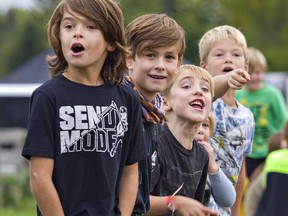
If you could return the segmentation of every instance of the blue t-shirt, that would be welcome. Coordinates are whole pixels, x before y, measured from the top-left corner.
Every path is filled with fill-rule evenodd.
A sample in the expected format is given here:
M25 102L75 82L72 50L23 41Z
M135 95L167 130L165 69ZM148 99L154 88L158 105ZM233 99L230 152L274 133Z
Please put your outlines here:
M235 186L237 182L243 160L243 156L249 154L252 150L252 145L254 134L254 118L252 112L246 107L242 105L237 101L236 102L238 107L237 109L229 107L221 98L212 103L212 108L213 114L215 121L215 130L210 141L210 143L214 150L215 154L215 158L216 162L225 174ZM230 215L230 208L222 209L217 206L211 195L210 203L209 206L213 209L220 211L221 215Z

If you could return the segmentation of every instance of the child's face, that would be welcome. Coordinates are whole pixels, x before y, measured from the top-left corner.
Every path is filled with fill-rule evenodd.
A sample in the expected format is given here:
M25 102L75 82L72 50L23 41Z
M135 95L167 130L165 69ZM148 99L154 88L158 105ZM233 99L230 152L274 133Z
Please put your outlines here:
M95 23L75 13L69 13L66 11L63 15L60 26L60 36L62 48L63 53L65 58L68 63L69 71L73 68L79 68L87 70L90 68L100 71L108 53L108 51L112 51L112 47L106 42L102 33L97 27Z
M178 43L171 46L153 49L154 50L144 50L141 55L136 55L134 60L130 56L127 61L127 65L129 70L129 76L132 78L133 82L140 92L150 101L152 101L157 93L163 91L172 81L174 75L177 70L181 64L181 60L178 56L180 47Z
M206 118L201 124L198 129L195 136L195 140L198 141L204 141L209 142L210 134L210 122L208 118Z
M206 80L196 76L189 70L186 69L178 76L171 88L170 93L167 99L170 108L178 118L181 121L187 121L197 123L204 121L207 117L211 109L211 104L212 98L211 93L211 89L209 84Z
M246 86L247 90L252 91L254 91L260 89L262 87L264 78L265 71L263 71L262 67L258 66L255 66L253 70L254 71L249 71L250 77L250 81L247 82Z
M207 61L205 62L201 62L201 66L207 70L213 76L224 74L236 69L242 69L246 70L248 69L248 65L246 61L244 56L244 52L242 46L238 45L234 39L226 39L224 40L220 40L214 43L207 57Z

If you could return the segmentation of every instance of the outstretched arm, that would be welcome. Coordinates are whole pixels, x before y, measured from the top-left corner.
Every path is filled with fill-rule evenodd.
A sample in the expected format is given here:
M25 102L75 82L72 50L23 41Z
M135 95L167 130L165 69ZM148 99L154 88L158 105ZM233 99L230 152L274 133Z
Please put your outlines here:
M215 83L214 96L213 101L214 101L218 98L222 97L226 92L229 88L236 90L238 90L242 88L250 79L250 76L248 72L242 69L236 69L225 74L213 77L213 79Z
M121 212L121 215L126 216L131 216L136 199L137 192L138 188L138 163L134 163L134 164L127 166L125 166L121 177L119 189L119 208Z

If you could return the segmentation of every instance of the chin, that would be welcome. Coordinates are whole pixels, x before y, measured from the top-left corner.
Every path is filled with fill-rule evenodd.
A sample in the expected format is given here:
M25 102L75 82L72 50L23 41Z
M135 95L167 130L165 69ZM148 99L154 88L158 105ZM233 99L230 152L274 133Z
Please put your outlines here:
M151 93L152 91L156 93L161 92L165 90L165 88L160 88L162 87L156 86L158 87L150 88Z
M254 85L250 86L246 86L247 90L252 91L253 91L257 90L261 87L257 85Z

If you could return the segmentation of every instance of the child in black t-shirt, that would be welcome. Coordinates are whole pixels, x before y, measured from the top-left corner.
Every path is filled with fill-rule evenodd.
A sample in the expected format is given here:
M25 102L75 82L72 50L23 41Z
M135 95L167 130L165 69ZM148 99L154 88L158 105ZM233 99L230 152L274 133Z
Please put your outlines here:
M125 57L127 53L124 36L124 20L122 12L115 2L111 0L63 0L57 6L49 22L48 29L48 36L55 55L48 58L52 78L34 91L31 98L27 137L23 150L22 155L30 160L30 180L31 190L36 200L38 215L86 215L94 216L131 215L136 198L138 182L138 162L147 157L147 153L144 143L139 100L138 95L127 86L121 85L126 67Z
M154 184L152 194L156 200L158 196L168 196L166 202L151 202L156 204L150 208L154 209L156 214L166 214L165 207L167 203L168 209L173 212L177 211L181 215L188 211L193 214L203 213L213 215L218 215L218 213L207 208L202 205L204 194L209 159L209 155L203 146L195 141L194 138L198 127L207 117L211 109L211 104L214 92L214 83L210 74L205 70L199 67L192 65L182 65L175 76L172 84L163 92L167 123L163 127L160 136L160 141L158 149L158 162L155 166L152 173L152 180ZM181 207L182 204L190 205L190 209ZM175 196L171 196L179 187L180 189Z

